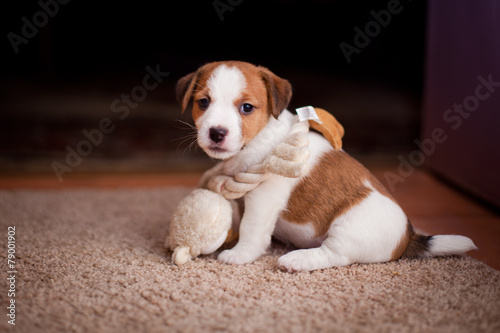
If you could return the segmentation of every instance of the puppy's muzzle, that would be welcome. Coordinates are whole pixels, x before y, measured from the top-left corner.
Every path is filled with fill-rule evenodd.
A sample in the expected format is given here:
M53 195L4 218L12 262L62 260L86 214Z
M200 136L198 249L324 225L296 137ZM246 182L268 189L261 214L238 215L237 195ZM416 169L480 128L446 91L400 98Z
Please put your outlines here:
M220 127L211 127L209 131L209 136L212 141L217 144L222 142L225 138L228 133L228 131L226 128Z

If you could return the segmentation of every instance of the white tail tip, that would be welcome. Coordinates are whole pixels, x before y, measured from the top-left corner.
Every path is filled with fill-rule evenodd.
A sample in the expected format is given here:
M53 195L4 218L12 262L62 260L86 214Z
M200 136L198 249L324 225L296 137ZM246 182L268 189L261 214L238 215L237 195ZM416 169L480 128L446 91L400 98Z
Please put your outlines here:
M437 235L432 237L429 241L429 251L432 256L443 256L461 254L465 253L472 250L476 250L477 248L471 239L467 237L458 235Z

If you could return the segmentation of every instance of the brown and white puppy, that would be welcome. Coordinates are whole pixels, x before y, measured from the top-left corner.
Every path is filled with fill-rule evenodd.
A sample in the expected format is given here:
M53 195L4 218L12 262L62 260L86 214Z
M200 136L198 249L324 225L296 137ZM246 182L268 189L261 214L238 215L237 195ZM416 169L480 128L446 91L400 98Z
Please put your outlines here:
M342 150L336 151L323 136L311 131L308 135L310 153L308 173L300 178L287 178L275 175L244 196L245 209L239 228L240 239L234 248L221 252L218 257L220 261L233 264L251 263L264 254L271 241L272 236L295 245L301 249L293 251L278 259L279 266L288 271L309 270L360 263L384 262L404 258L421 258L444 255L460 254L476 248L468 237L451 235L425 236L416 234L403 211L387 191L368 170ZM275 75L266 68L243 62L227 61L206 64L194 72L180 79L177 86L177 96L184 111L192 100L192 115L198 132L197 137L198 143L210 157L224 160L218 168L228 175L235 175L260 162L281 142L286 138L293 124L298 121L296 116L286 110L292 95L290 82Z

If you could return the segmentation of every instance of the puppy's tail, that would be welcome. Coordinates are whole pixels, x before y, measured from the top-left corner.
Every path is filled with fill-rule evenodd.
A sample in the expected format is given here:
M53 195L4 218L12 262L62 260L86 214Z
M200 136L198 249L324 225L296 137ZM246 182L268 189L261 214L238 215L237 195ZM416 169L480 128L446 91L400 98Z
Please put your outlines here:
M410 238L406 249L400 259L413 259L426 258L438 256L458 255L463 254L471 250L476 250L477 248L471 239L467 237L458 235L446 235L426 236L415 233L410 224L409 225Z

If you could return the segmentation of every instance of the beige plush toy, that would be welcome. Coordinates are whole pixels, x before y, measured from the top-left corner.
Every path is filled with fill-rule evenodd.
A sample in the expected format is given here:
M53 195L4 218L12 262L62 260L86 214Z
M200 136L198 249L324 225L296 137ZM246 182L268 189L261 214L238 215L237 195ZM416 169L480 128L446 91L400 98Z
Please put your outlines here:
M273 174L291 178L301 177L307 171L309 154L307 134L309 130L309 121L297 121L293 126L287 139L276 147L268 157L260 164L249 167L247 171L233 176L227 176L222 173L222 162L205 173L201 182L203 188L196 189L180 202L171 219L169 231L165 244L168 249L173 251L172 260L176 265L181 265L201 254L205 255L215 252L222 244L233 241L238 235L231 229L232 223L232 206L228 199L235 199L240 198L266 180ZM334 128L336 149L340 149L343 132ZM324 110L315 109L320 113L322 124L333 117ZM341 125L335 120L335 124ZM320 128L316 129L323 132Z
M223 244L227 237L232 224L232 210L231 203L220 194L206 189L196 189L180 202L172 217L169 233L166 240L166 246L171 250L173 250L172 259L176 265L182 265L192 258L202 254L209 254L214 252Z

